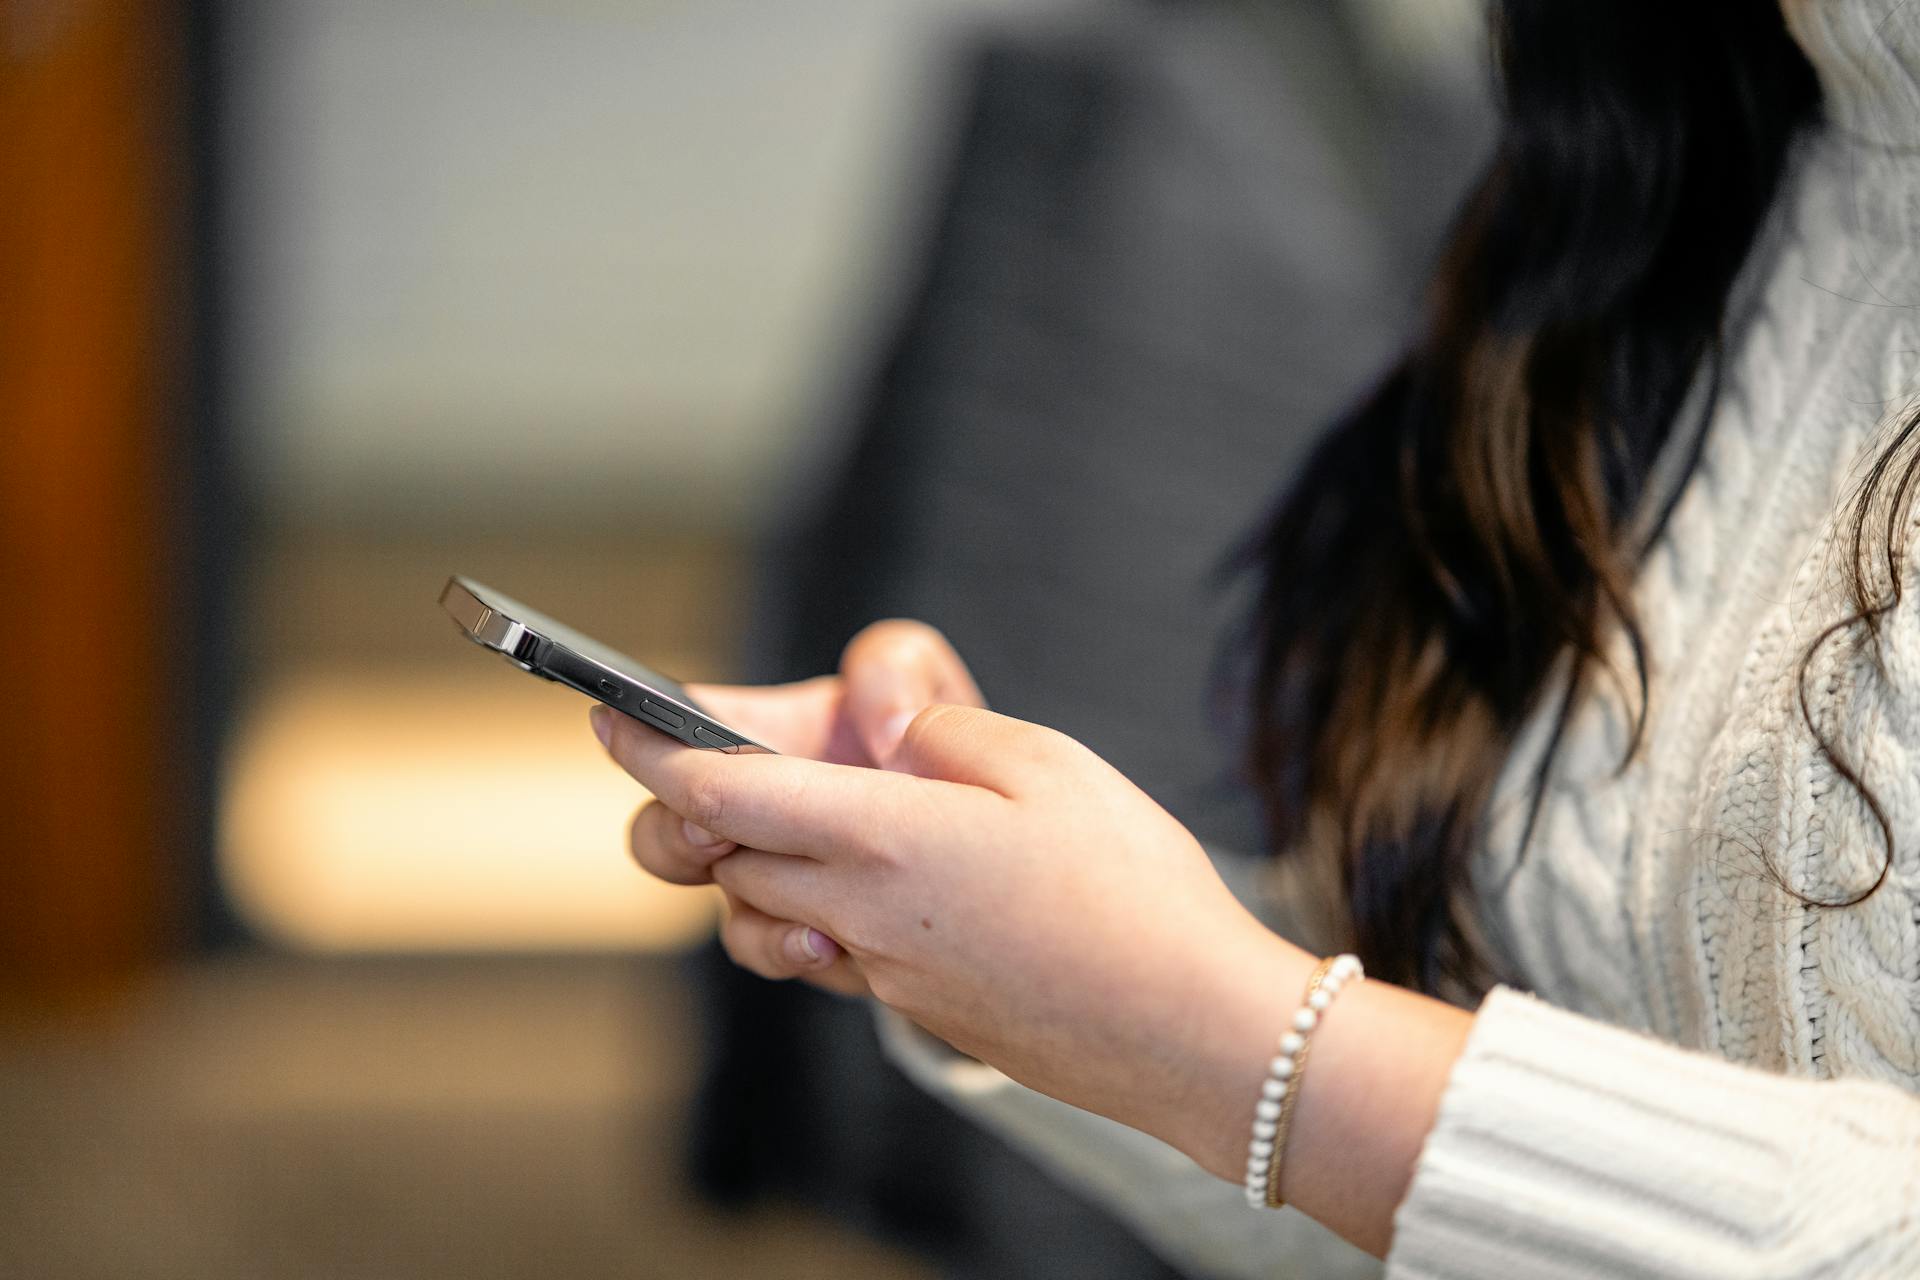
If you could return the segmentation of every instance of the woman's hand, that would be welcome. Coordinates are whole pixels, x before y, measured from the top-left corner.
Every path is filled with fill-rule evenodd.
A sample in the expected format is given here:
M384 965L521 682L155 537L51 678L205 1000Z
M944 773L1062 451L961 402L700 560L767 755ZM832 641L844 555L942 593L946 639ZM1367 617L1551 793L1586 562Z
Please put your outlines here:
M1312 960L1267 932L1232 898L1196 841L1166 812L1086 748L1056 732L969 707L935 704L916 715L897 744L866 748L885 771L790 755L729 755L697 751L603 710L594 716L615 758L659 799L635 825L635 856L654 874L679 883L714 879L743 905L730 924L730 950L748 968L776 974L806 972L806 945L844 949L876 996L938 1036L1034 1088L1163 1136L1227 1176L1243 1162L1246 1123L1277 1020ZM822 732L817 707L807 731L770 745L846 745L861 734ZM702 848L677 835L682 820L719 839Z
M971 677L938 633L912 623L872 627L850 646L840 676L769 690L704 688L696 696L788 755L729 755L693 749L597 706L593 723L617 761L659 798L634 822L634 854L650 872L680 883L718 882L736 905L725 935L735 960L767 976L802 976L846 992L865 989L945 1040L1033 1088L1160 1137L1225 1179L1240 1180L1253 1107L1278 1030L1299 998L1314 958L1268 932L1230 895L1190 833L1106 763L1062 734L950 701L979 702ZM1314 1039L1313 1067L1289 1132L1281 1189L1295 1206L1378 1256L1388 1247L1393 1218L1472 1020L1459 1010L1372 980L1351 989Z
M839 674L786 685L762 687L695 685L689 691L714 714L785 754L848 765L881 766L890 757L916 713L937 702L981 707L985 704L967 666L939 631L921 622L894 619L877 622L862 630L843 651ZM729 892L720 941L734 962L767 979L800 978L848 996L865 994L868 988L859 968L830 937L808 926L770 916ZM636 815L630 833L631 848L642 865L674 883L707 884L712 863L737 847L660 804L649 803Z

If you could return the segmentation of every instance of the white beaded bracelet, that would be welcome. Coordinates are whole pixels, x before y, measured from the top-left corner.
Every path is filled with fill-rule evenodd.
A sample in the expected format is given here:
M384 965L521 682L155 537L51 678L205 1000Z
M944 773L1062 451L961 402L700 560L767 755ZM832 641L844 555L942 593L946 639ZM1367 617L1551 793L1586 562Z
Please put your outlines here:
M1256 1105L1246 1173L1245 1194L1250 1208L1280 1208L1284 1204L1279 1194L1281 1161L1313 1033L1326 1009L1347 983L1364 979L1362 961L1350 953L1323 959L1311 973L1301 1005L1280 1039Z

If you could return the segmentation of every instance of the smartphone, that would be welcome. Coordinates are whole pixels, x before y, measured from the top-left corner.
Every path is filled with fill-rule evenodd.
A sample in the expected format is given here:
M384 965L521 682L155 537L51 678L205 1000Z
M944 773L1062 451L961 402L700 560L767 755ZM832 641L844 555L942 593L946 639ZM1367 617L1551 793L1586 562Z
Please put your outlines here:
M771 749L712 717L675 681L479 583L457 575L449 578L439 600L469 640L498 653L523 671L569 686L687 745L734 754L749 752L771 753Z

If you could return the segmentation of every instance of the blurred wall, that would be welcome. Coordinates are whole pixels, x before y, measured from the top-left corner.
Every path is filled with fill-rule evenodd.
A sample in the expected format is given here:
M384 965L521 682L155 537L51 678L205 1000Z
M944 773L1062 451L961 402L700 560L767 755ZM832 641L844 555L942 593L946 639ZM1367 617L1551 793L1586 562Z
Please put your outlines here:
M1008 0L819 0L787 5L708 0L274 0L230 7L227 59L236 417L247 480L275 519L449 524L488 519L491 498L509 499L515 519L563 513L574 522L645 507L677 521L728 526L751 514L867 304L886 255L880 251L922 169L946 91L948 35L974 12L1037 7Z
M0 589L5 595L8 674L0 690L0 1003L34 1003L113 990L151 963L166 941L178 906L170 882L178 830L171 732L185 681L171 669L174 635L161 625L181 522L167 506L174 480L165 446L182 350L180 238L183 210L177 45L170 15L132 3L96 2L0 9L0 376Z
M432 600L449 571L473 574L685 679L731 672L747 587L747 545L801 453L818 446L834 389L866 355L906 237L954 133L960 40L973 22L1043 15L1052 5L996 0L811 0L802 6L668 0L267 0L221 7L223 368L240 490L257 536L239 557L241 686L220 808L219 878L247 924L270 938L320 951L677 946L708 928L710 902L632 874L620 846L637 791L600 758L575 695L517 677L459 641Z

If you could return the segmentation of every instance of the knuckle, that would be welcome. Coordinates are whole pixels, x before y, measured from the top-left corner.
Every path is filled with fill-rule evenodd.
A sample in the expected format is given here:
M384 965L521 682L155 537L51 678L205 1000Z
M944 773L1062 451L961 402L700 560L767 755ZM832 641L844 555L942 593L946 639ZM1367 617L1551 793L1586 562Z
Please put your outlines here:
M724 784L716 773L708 770L691 781L686 790L684 817L695 824L717 834L725 821L729 807Z
M927 622L918 619L904 618L886 619L878 625L887 629L888 638L897 644L923 651L943 652L951 647L942 632Z
M953 650L943 633L929 624L915 619L889 618L872 623L857 633L842 652L842 669L873 663L890 666L919 667L937 666L952 659Z
M939 631L923 621L909 618L893 617L874 621L856 635L853 644L891 647L902 646L918 646L930 640L944 642L944 638Z

